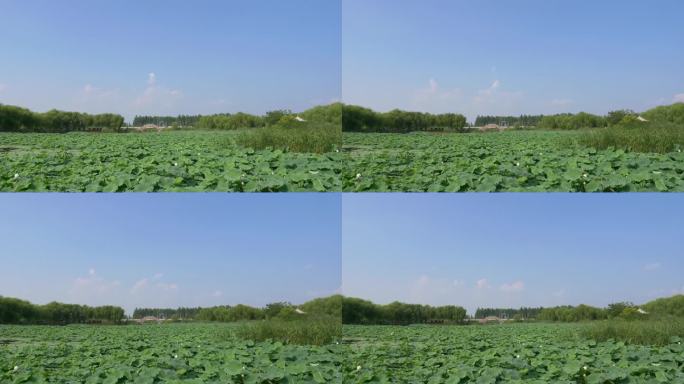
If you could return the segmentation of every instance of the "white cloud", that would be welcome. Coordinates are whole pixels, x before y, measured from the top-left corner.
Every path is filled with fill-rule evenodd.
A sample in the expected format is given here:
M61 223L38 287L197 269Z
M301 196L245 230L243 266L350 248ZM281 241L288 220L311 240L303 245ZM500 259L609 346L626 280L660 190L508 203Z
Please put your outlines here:
M680 93L673 96L673 102L677 103L680 102L684 103L684 93Z
M156 273L151 277L145 277L138 280L130 289L130 293L134 295L140 295L146 293L174 292L178 291L178 285L175 283L169 283L161 281L164 275L163 273Z
M150 113L161 113L161 111L171 111L175 105L176 101L183 97L183 91L176 89L169 89L159 86L156 74L152 72L148 74L147 86L141 95L135 99L134 104L138 109L143 108Z
M106 104L116 101L115 100L118 96L118 89L104 89L97 87L90 83L84 85L80 91L80 96L78 102L85 107L102 106L96 103Z
M657 262L653 262L655 263L651 263L644 265L643 269L646 271L653 271L661 268L661 263Z
M482 278L482 279L477 280L476 284L476 288L479 289L486 289L491 288L491 286L486 278Z
M491 85L488 88L479 90L473 98L473 103L477 105L492 105L504 107L509 107L513 104L521 99L523 95L523 93L519 91L506 91L500 89L502 84L499 79L493 81Z
M115 280L113 281L108 280L98 275L94 268L90 268L86 277L78 277L73 281L71 291L72 296L81 298L86 297L91 298L112 293L116 288L120 286L120 282Z
M456 279L450 279L439 277L433 277L423 274L416 279L410 282L408 293L409 293L409 300L413 302L429 303L432 302L446 302L453 301L456 296L463 293L463 281Z
M221 290L217 290L212 293L212 296L218 298L218 297L222 297L223 296L223 292Z
M149 281L148 278L144 278L139 280L135 283L131 289L131 294L135 294L147 287Z
M427 87L419 89L415 92L413 103L413 106L421 109L438 110L453 110L454 105L462 100L462 91L457 88L446 90L441 88L436 79L430 78L428 81Z
M174 292L178 290L178 288L177 284L173 283L168 283L160 282L156 284L156 287L166 292Z
M524 290L524 282L522 281L516 281L512 283L506 283L500 286L500 290L504 292L520 292Z

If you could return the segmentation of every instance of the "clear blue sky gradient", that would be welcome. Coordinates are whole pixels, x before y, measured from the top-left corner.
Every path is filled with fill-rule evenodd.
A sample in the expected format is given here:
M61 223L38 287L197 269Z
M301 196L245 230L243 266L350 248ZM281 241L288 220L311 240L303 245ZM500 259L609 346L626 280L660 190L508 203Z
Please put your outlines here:
M347 194L343 195L343 294L385 303L395 300L433 304L462 304L471 314L479 306L545 306L583 303L600 306L625 300L642 303L655 298L684 292L684 254L682 248L682 229L684 225L684 199L678 194L609 194L587 195L553 194Z
M204 306L242 303L261 306L273 301L288 301L298 304L311 299L336 293L341 284L341 198L339 194L132 194L110 195L74 194L6 194L0 197L0 241L3 245L0 255L0 295L23 298L40 304L54 300L94 305L107 304L121 305L130 313L135 306Z
M478 114L529 114L585 111L595 113L605 113L614 109L629 108L639 111L661 104L669 104L676 100L684 101L684 24L680 21L684 10L684 2L678 0L646 1L636 0L574 1L522 0L517 1L489 0L468 1L464 0L343 0L342 44L343 101L382 110L397 108L435 112L462 112L471 120ZM431 88L430 78L436 86Z
M340 0L229 0L184 1L180 0L118 1L73 0L66 3L44 0L0 1L0 45L3 49L0 64L0 103L21 105L41 111L53 108L91 112L117 112L129 118L136 114L202 114L240 111L256 113L285 108L300 111L315 105L326 104L341 97L341 6ZM148 84L150 72L155 74L155 84Z

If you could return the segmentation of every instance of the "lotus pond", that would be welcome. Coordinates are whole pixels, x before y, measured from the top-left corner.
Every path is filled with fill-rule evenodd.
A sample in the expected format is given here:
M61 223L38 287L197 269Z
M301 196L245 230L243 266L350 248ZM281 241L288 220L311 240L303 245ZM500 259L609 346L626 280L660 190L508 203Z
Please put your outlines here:
M341 155L335 152L320 154L298 153L267 149L256 150L239 146L234 141L239 131L172 131L160 133L75 133L61 134L39 133L0 133L0 191L124 192L129 191L155 192L160 191L215 191L234 192L285 191L340 191Z
M506 324L502 325L442 326L345 326L345 343L348 348L345 359L345 382L365 383L583 383L684 383L684 346L679 338L673 338L670 344L660 347L633 345L613 341L597 342L581 338L578 331L583 324Z
M640 191L684 191L684 153L678 151L664 154L631 152L613 148L599 150L579 145L576 139L582 132L526 131L511 131L491 133L424 133L402 134L374 133L344 133L345 170L342 178L343 190L347 192L358 191L448 192L469 191L556 191L579 192Z
M0 383L250 383L341 383L340 372L343 355L336 344L323 347L287 345L275 342L255 342L238 338L234 336L235 324L155 324L151 325L106 326L0 326Z

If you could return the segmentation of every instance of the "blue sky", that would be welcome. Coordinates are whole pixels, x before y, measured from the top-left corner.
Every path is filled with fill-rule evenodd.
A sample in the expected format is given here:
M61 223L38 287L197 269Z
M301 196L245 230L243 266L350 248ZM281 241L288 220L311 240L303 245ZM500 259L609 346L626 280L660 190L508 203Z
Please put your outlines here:
M478 306L516 307L589 304L600 306L625 300L641 303L657 298L684 292L684 257L681 244L681 231L684 224L684 200L676 194L609 194L587 195L553 194L344 194L343 199L343 259L342 264L343 294L384 303L396 300L437 305L450 304L463 305L472 315Z
M285 108L300 111L315 105L326 104L341 97L341 28L341 5L339 0L229 0L185 1L181 0L115 1L72 0L67 3L47 0L24 0L0 2L0 45L3 49L0 64L0 103L22 105L41 112L53 108L91 112L117 112L129 118L136 114L201 114L242 111L256 113Z
M680 0L645 1L639 0L576 1L522 0L515 1L493 0L468 1L464 0L343 0L342 42L343 102L359 104L383 111L395 108L433 112L462 112L472 121L477 114L544 114L585 111L602 114L614 109L629 108L639 111L658 105L684 100L684 25L681 21L684 5Z
M341 285L340 194L192 194L124 194L120 195L62 194L6 194L0 197L0 241L3 245L0 255L0 295L26 299L36 303L46 303L53 300L94 305L110 304L122 306L130 313L135 306L205 306L242 303L260 306L275 301L288 301L298 304L311 299L336 293Z

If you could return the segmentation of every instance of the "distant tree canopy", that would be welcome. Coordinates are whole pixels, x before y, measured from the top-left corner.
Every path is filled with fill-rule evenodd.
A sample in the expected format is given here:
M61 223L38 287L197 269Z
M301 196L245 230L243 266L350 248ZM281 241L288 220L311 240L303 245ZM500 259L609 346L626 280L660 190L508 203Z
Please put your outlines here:
M427 305L413 304L408 304L397 302L384 305L378 305L364 299L344 297L342 305L342 322L345 324L384 324L403 325L423 323L462 323L466 316L466 310L461 307L452 305L435 307Z
M199 307L181 307L177 308L135 308L132 318L137 319L149 316L166 319L194 319L202 308Z
M309 122L328 123L341 126L343 117L343 104L339 103L335 103L327 105L316 106L305 111L298 115Z
M495 124L500 125L506 122L510 126L523 126L527 127L532 126L537 126L541 120L545 115L521 115L519 116L477 116L474 125L480 127L484 126L488 124Z
M668 106L661 106L653 108L641 114L644 118L650 121L654 122L669 123L673 123L684 127L684 103L679 102Z
M583 112L575 114L562 114L546 116L542 117L538 125L539 128L548 129L556 129L567 130L585 128L594 128L605 127L608 125L608 121L606 117L591 114Z
M133 126L143 126L149 124L160 126L168 126L191 127L195 126L198 122L202 116L200 115L179 115L177 116L135 116L133 120Z
M415 131L429 131L460 130L464 128L466 124L466 119L464 115L454 113L436 114L432 114L420 112L409 112L396 109L385 113L376 112L370 109L353 105L342 105L342 125L343 131L358 132L384 132L405 133Z
M79 323L119 323L124 317L124 312L123 308L114 306L104 306L92 307L83 305L69 304L54 302L44 305L36 305L20 299L4 297L0 296L0 324L38 324L61 325Z
M684 317L684 295L680 294L672 296L672 297L656 299L640 306L646 311L653 315L660 316L673 316Z
M235 114L222 114L207 116L202 116L199 120L196 125L197 128L206 129L232 130L240 128L249 128L265 126L265 120L259 116L239 112Z
M523 319L536 319L543 308L541 307L535 307L531 308L527 307L522 307L518 309L512 308L477 308L474 317L477 318L484 318L490 316L494 316L502 318L513 318L517 316Z
M51 110L45 113L37 113L21 107L0 104L0 131L21 132L53 132L62 133L74 131L101 130L110 130L115 131L120 129L124 122L124 117L114 114L101 114L93 115L75 112L67 112L55 110Z
M623 302L613 303L604 308L599 308L586 305L570 306L562 306L550 308L544 308L539 314L538 319L546 321L573 322L580 321L604 319L617 318L629 319L671 317L684 317L684 295L676 295L671 297L656 299L641 305L637 306L630 302ZM647 313L639 312L640 308Z
M542 309L538 317L539 320L548 321L569 322L573 322L604 319L608 318L608 311L604 309L581 304L577 306L561 306Z
M204 129L233 130L241 128L250 128L270 126L282 126L284 121L289 121L297 115L308 122L315 123L324 123L341 124L341 104L337 103L323 106L317 106L297 114L293 113L289 110L280 110L270 111L262 116L248 114L240 112L233 114L219 114L206 116L202 116L195 125L198 128ZM288 120L286 117L292 117Z

